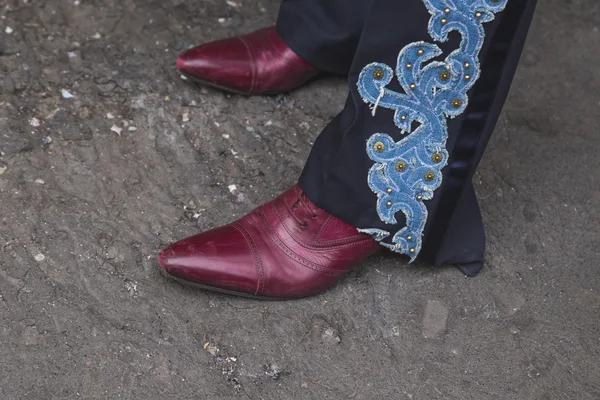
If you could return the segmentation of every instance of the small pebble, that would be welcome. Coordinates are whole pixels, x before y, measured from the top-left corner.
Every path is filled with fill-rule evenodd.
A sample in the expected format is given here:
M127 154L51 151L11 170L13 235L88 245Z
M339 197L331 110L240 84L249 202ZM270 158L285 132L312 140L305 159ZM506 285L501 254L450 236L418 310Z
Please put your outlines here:
M117 133L120 137L122 130L123 129L119 127L113 124L113 125L110 129L111 131Z
M34 127L39 127L40 125L40 120L34 117L29 120L30 125Z
M232 184L233 185L229 185L228 188L231 193L232 193L237 190L237 189L236 185Z
M106 114L106 117L109 119L113 119L115 118L113 114L109 112L109 113Z
M42 140L43 144L47 145L52 143L53 141L53 140L50 136L46 136L42 138Z
M0 175L4 174L7 169L7 167L0 167Z
M230 135L228 134L222 134L222 137L226 139L229 139L230 137Z
M101 37L100 33L96 33L91 37L94 39L100 39Z
M132 132L137 130L137 127L133 126L129 126L131 127L128 127L128 131Z
M226 4L234 8L236 8L240 6L241 4L236 2L232 0L226 0Z
M209 342L208 342L204 344L203 348L212 355L215 356L219 353L219 349L216 344L213 344Z
M37 184L41 184L41 185L45 184L45 180L44 182L43 180L38 178L38 180L37 178L34 182Z
M12 34L14 30L9 26L7 26L5 30L5 33L10 34Z
M62 97L66 99L73 98L74 96L68 91L64 89L61 89L61 93Z
M40 253L34 256L35 261L40 262L45 260L45 256L42 254Z
M189 113L183 113L182 117L182 121L184 122L188 122L190 120L189 115Z

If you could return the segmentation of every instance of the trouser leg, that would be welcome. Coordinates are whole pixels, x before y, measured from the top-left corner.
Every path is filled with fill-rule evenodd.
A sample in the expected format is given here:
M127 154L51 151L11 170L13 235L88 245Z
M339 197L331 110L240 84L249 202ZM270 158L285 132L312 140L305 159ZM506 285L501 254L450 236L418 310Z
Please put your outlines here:
M320 70L334 74L347 75L350 69L367 14L374 0L284 0L281 5L277 22L277 32L292 50L310 64Z
M403 1L374 0L365 22L349 74L350 92L345 108L326 128L316 141L300 180L301 187L317 205L360 229L370 233L384 245L396 251L435 265L452 262L461 265L465 273L475 273L482 265L485 242L479 209L472 187L471 178L494 128L509 89L535 8L535 0L410 0ZM452 31L444 43L446 31Z

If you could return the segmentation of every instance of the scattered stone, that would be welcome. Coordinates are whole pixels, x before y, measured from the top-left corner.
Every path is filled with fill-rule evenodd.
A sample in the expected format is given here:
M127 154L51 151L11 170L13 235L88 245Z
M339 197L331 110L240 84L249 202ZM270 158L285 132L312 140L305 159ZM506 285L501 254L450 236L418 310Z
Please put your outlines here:
M94 39L99 39L101 38L101 34L97 32L98 33L96 33L91 37Z
M219 349L217 345L209 342L208 342L203 345L204 349L211 354L211 355L216 356L219 354Z
M265 126L269 126L273 124L273 121L272 120L268 120L264 125Z
M60 108L56 108L47 115L46 115L45 119L48 120L54 118L54 117L60 110Z
M426 305L423 320L422 334L426 338L433 338L437 337L445 331L447 323L448 313L448 309L440 300L429 300Z
M8 167L0 167L0 175L2 175L6 172L7 168Z
M222 134L222 137L226 139L229 139L230 137L230 135L228 134Z
M215 361L215 365L220 368L224 376L235 385L236 389L239 390L240 386L238 381L235 376L236 374L237 359L234 357L216 357Z
M254 132L254 128L250 126L246 126L246 131L250 132Z
M182 121L184 122L188 122L190 120L189 115L189 113L183 113L182 116Z
M237 8L241 6L241 3L235 2L237 1L230 0L226 0L226 4L230 6L230 7Z
M35 254L34 259L35 261L40 262L45 260L45 256L42 254L40 253L36 255Z
M189 79L184 75L180 75L180 78L185 81Z
M137 282L127 279L125 279L124 282L125 287L131 297L137 297L138 293L137 288Z
M75 96L65 89L61 89L61 94L63 98L68 99L72 98Z
M244 194L240 192L240 193L237 194L235 201L237 203L243 203L245 199L245 198Z
M10 34L11 34L15 31L9 26L7 26L5 30L5 33Z
M128 131L132 132L137 130L138 128L134 126L130 126L129 128L128 126Z
M106 114L106 117L109 119L113 119L115 118L113 114L109 112L109 113Z
M118 136L121 136L121 133L123 129L113 124L111 128L109 129L113 132L117 133Z
M341 342L341 336L339 330L323 316L319 315L313 317L309 334L311 341L321 347L333 347L339 345Z
M45 181L41 179L38 178L37 180L36 178L34 182L37 184L40 184L41 185L45 184Z
M237 188L235 184L231 184L233 185L229 185L228 188L231 193L232 193L237 190Z
M44 145L48 145L52 143L53 141L53 139L49 136L44 136L42 139L42 141Z
M341 339L334 329L330 326L331 327L326 328L323 333L321 337L322 337L323 341L331 343L337 343L337 344L341 343Z
M299 127L306 131L310 129L310 125L306 122L303 122L299 124Z
M32 117L29 121L30 125L34 127L38 127L40 126L40 122L38 118Z
M77 71L81 70L82 66L82 62L81 55L79 51L70 51L66 54L68 55L68 60L69 64L73 70Z
M277 380L281 377L290 373L285 370L285 369L275 364L268 364L263 366L264 371L265 375L273 379L273 380Z

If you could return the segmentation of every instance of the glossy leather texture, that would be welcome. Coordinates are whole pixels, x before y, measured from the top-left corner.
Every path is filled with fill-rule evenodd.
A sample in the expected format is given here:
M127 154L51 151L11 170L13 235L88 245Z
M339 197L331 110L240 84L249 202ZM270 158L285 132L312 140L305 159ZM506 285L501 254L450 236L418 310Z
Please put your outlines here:
M344 222L314 205L298 186L294 186L274 200L261 206L235 222L179 241L164 249L158 256L159 264L170 275L179 279L199 284L206 288L233 294L262 298L298 298L317 294L330 287L355 265L380 249L379 244L368 235L358 232L355 227Z
M269 27L244 35L208 43L193 48L181 53L177 61L177 69L187 76L201 83L213 86L225 90L243 94L276 94L290 91L302 85L318 74L318 71L303 60L291 50L276 32L274 27Z

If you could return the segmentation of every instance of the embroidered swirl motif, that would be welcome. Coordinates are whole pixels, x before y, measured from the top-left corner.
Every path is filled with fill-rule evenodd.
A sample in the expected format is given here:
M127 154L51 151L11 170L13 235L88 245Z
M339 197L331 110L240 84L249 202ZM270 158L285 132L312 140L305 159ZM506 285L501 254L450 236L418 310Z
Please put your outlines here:
M448 55L443 62L430 60L441 55L443 51L435 44L424 42L410 43L399 54L395 73L405 93L399 93L386 88L394 76L394 71L389 66L379 63L372 63L363 68L358 80L358 91L365 102L372 105L373 113L380 107L395 110L394 121L403 134L411 133L396 143L391 136L383 133L376 133L367 140L367 154L375 162L368 174L368 185L378 197L377 211L381 221L396 225L395 213L402 211L406 217L406 226L394 234L391 244L382 242L381 244L397 252L409 255L413 262L421 249L423 232L428 215L423 201L431 199L434 192L442 183L442 170L447 164L449 156L445 146L448 136L447 120L463 113L468 103L467 91L473 86L479 77L480 67L478 56L485 38L485 34L482 23L492 21L497 13L505 8L507 0L422 0L432 16L429 22L428 31L431 37L438 42L447 42L449 32L458 31L462 37L460 47ZM388 231L377 229L361 229L380 241L391 235ZM413 122L418 122L418 127L412 130Z

